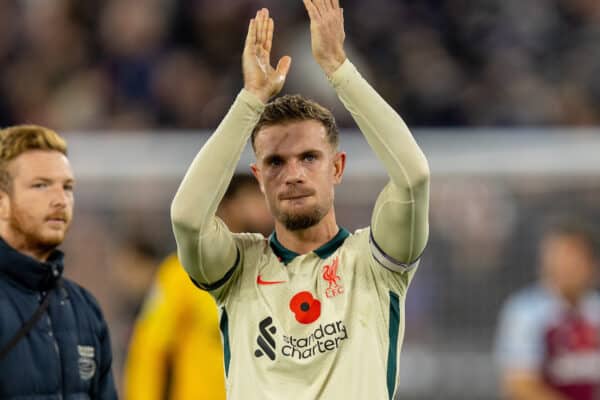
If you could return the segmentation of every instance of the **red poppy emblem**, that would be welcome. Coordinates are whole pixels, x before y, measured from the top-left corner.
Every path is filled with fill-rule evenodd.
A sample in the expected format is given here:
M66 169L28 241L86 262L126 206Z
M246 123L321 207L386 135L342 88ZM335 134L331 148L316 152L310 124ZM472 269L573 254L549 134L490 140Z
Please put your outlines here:
M311 293L306 291L295 294L290 301L290 309L295 315L296 320L300 323L305 324L309 324L315 321L319 318L321 310L321 302L313 297Z

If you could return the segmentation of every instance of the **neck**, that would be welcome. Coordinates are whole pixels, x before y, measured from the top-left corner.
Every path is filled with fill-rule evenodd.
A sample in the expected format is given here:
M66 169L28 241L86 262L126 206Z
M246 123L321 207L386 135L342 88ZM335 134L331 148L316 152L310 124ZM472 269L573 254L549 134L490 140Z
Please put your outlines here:
M329 213L317 224L306 229L293 231L289 230L282 224L278 221L275 222L275 231L279 242L286 248L298 254L305 254L317 249L329 241L338 233L339 229L337 225L333 206Z
M547 288L553 292L558 296L564 300L568 305L572 307L576 307L579 303L584 293L583 291L569 291L561 289L558 285L553 284L552 282L546 281L545 284Z
M26 240L22 239L15 238L10 235L2 234L2 239L11 247L15 250L40 262L45 262L48 258L54 249L55 248L42 248L34 246L28 244Z

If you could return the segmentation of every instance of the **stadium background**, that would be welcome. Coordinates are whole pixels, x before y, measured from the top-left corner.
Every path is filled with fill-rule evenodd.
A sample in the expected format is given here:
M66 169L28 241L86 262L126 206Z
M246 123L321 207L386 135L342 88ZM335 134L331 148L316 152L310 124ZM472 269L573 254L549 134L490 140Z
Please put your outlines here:
M544 222L559 214L599 221L600 184L596 178L600 170L598 123L600 118L600 2L593 0L420 0L344 0L348 54L378 91L405 117L430 160L432 170L431 239L407 300L407 329L401 369L402 399L498 399L496 373L491 354L497 310L506 295L535 278L535 241ZM54 0L0 0L0 125L28 122L46 125L66 134L71 146L71 156L78 179L76 218L66 246L68 275L92 290L103 305L113 336L116 373L119 379L133 321L159 260L175 248L168 219L168 205L187 164L225 112L241 85L240 56L247 20L258 7L269 6L276 20L275 55L291 54L294 60L284 92L300 92L332 108L343 131L342 146L349 154L349 169L335 201L341 224L351 229L367 224L374 199L385 181L385 174L333 94L310 55L307 19L300 1L250 0ZM252 156L246 151L239 170L246 170Z

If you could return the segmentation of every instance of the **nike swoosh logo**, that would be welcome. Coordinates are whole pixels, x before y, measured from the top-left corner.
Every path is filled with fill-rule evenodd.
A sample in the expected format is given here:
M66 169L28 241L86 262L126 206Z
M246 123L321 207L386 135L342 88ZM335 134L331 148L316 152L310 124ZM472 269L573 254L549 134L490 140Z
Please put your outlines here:
M287 281L267 281L263 280L261 276L259 274L257 277L256 283L259 285L269 285L285 283Z

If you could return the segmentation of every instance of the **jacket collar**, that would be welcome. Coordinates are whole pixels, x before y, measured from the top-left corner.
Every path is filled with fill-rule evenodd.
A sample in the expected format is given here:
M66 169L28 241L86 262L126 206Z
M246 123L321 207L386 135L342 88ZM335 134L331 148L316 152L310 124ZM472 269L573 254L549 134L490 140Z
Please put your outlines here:
M340 228L337 234L329 241L317 249L313 251L316 255L322 259L325 259L335 252L343 243L350 234L346 229ZM280 258L282 262L286 265L299 255L299 254L284 247L278 240L275 232L273 232L270 237L270 246L275 254Z
M41 262L18 251L13 248L0 237L0 274L4 275L10 279L31 290L40 291L46 290L52 288L61 277L63 272L63 260L64 256L62 252L58 250L53 251L46 262Z

